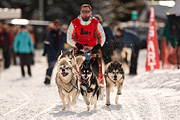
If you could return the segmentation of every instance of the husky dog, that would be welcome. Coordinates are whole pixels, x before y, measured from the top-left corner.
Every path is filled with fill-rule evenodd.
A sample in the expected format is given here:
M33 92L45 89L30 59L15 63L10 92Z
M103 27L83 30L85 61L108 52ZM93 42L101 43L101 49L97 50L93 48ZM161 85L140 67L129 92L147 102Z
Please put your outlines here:
M119 95L123 94L121 92L121 91L124 79L124 71L122 67L122 64L120 62L116 61L111 61L113 62L108 63L105 70L106 77L105 75L106 85L106 105L109 106L110 104L110 92L112 87L116 86L117 88L117 93L115 101L115 104L119 103L118 102Z
M58 91L61 99L62 99L63 105L64 106L62 110L65 110L66 109L66 105L65 98L67 99L67 103L71 105L72 105L76 104L77 100L78 92L78 90L73 87L79 88L78 87L78 76L74 71L73 65L70 63L68 59L64 57L65 58L60 58L61 56L58 59L58 69L56 75L56 83L58 87ZM71 102L71 98L72 96L72 100Z
M99 94L99 90L98 81L96 76L93 72L90 64L89 61L85 60L82 64L80 68L81 69L80 72L81 70L80 75L80 87L81 93L85 102L87 106L87 111L91 110L90 109L90 105L89 107L90 103L91 103L92 106L94 103L94 108L96 108L98 98Z

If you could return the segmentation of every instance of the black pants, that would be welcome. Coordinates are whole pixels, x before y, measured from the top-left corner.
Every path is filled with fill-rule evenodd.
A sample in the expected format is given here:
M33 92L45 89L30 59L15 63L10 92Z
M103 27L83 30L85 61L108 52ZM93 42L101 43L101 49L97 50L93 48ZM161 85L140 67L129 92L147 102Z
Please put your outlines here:
M10 50L8 49L3 49L3 56L5 61L4 64L4 68L9 68L10 64Z
M132 50L131 60L130 73L128 74L132 74L136 75L137 73L137 66L139 51L140 47L138 45L137 48L136 46L134 50Z
M31 67L30 69L31 61L31 54L27 53L21 53L19 54L20 60L21 65L20 63L21 66L21 70L22 76L25 76L25 73L24 66L27 66L28 74L29 76L33 75L31 73Z
M109 63L110 61L111 63L111 57L113 53L113 51L112 47L103 47L102 50L103 59L105 64Z

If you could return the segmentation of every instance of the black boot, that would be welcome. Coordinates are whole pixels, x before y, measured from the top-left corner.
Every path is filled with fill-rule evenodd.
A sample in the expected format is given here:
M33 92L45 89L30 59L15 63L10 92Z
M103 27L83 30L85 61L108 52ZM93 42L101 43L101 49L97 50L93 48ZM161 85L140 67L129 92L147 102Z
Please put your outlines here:
M44 82L44 84L49 85L50 83L50 79L46 78Z

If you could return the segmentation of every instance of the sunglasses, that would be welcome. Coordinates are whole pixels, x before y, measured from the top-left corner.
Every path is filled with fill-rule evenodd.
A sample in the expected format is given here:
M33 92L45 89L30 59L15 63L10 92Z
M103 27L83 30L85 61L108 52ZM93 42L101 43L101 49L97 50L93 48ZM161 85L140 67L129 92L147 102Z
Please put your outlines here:
M81 10L82 13L90 13L90 11L87 11Z

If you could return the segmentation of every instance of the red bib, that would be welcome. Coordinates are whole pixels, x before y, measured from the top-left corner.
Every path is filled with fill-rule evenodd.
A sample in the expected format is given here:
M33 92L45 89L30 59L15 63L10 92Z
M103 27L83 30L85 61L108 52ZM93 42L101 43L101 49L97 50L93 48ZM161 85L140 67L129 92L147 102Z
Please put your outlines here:
M98 20L94 19L95 18L91 19L91 23L88 25L81 25L80 20L77 18L72 21L72 22L74 26L75 32L73 36L71 37L75 37L75 41L76 39L80 44L88 46L95 46L97 42L97 38L95 36L95 32L98 24Z

